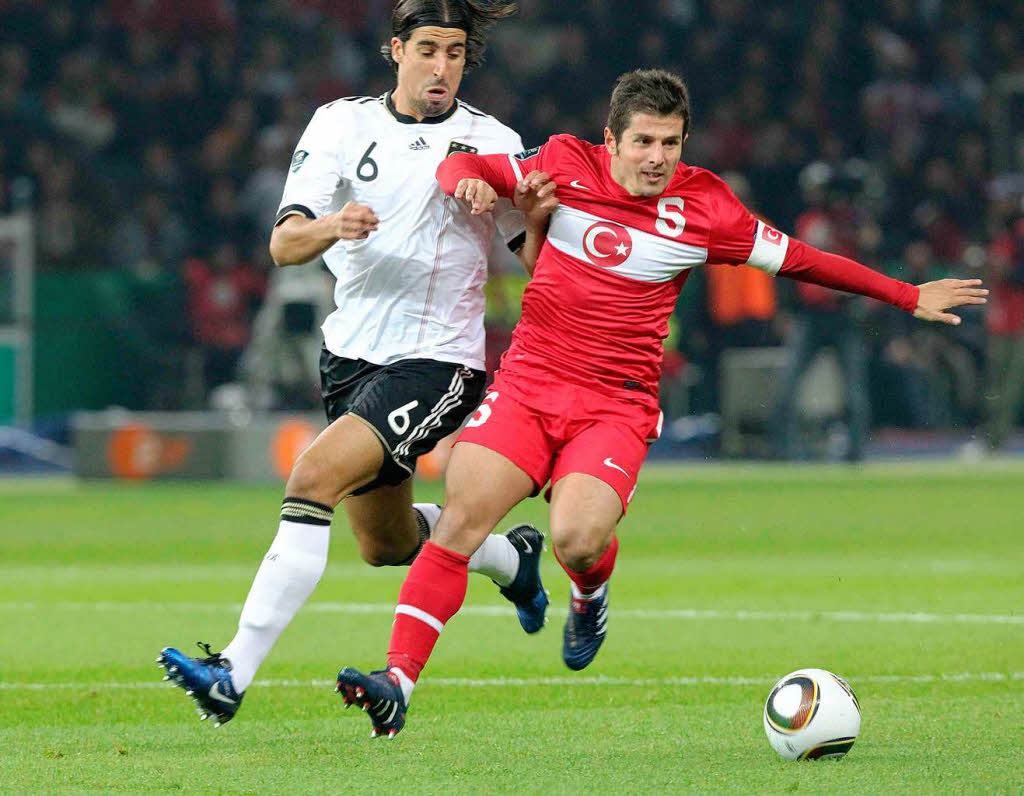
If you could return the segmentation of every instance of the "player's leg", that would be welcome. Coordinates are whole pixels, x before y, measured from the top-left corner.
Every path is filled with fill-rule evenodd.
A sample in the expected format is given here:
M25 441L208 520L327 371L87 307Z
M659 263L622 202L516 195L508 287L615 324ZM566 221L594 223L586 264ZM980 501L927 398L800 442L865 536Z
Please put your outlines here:
M429 534L421 514L413 508L413 491L411 478L396 485L382 485L369 492L349 496L342 501L350 528L356 540L362 559L372 566L397 566L410 564Z
M349 410L374 430L383 449L383 460L378 476L343 501L365 560L378 565L409 565L435 527L441 510L436 504L412 504L411 493L394 490L408 484L418 458L432 451L436 444L459 428L470 414L476 411L483 396L484 374L459 365L428 360L405 360L386 367L349 404ZM491 578L502 589L509 587L520 569L521 557L530 547L522 545L522 534L513 529L507 535L493 534L487 537L471 557L470 570ZM540 558L527 556L526 564L536 569ZM524 623L527 633L535 630Z
M427 541L411 566L400 593L388 651L386 669L367 675L353 668L343 668L338 674L338 688L346 705L359 704L369 713L373 727L372 736L393 735L402 729L412 691L444 626L460 610L466 594L470 556L498 522L518 503L535 492L535 483L529 476L500 454L473 444L456 445L447 471L445 506L431 540Z
M431 536L443 509L435 503L412 503L412 481L408 479L397 486L381 486L370 492L350 496L343 501L350 527L357 540L362 558L373 566L407 566L411 564L425 543ZM469 570L490 578L504 591L510 587L520 570L523 558L527 559L527 566L537 567L540 558L532 556L532 541L540 532L528 527L516 527L503 534L490 534L471 556Z
M380 487L371 492L348 497L343 502L350 525L359 545L362 558L373 566L409 566L431 536L443 509L435 503L412 503L412 481L408 480L394 487ZM518 576L532 569L535 578L539 578L540 547L544 536L532 526L517 526L502 534L490 533L470 558L469 571L490 578L510 601L516 603L516 595L510 593ZM541 625L527 621L522 624L527 633L539 631Z
M556 557L571 579L569 611L563 633L563 660L569 668L576 670L584 668L594 659L606 635L609 581L614 567L619 544L614 532L623 510L622 500L612 487L592 475L571 472L553 486L551 509L551 535Z
M237 633L221 654L231 662L235 687L244 692L280 635L312 593L326 568L333 510L342 497L375 477L383 461L380 445L372 431L351 415L344 415L325 429L298 459L287 482L278 532L256 575L242 610Z
M236 635L221 653L200 659L191 658L172 648L165 648L158 660L172 678L194 698L203 716L210 714L220 724L232 718L256 672L280 636L318 584L326 566L333 509L343 495L373 479L383 459L380 443L370 429L348 414L331 423L298 459L286 486L277 534L257 571L241 612Z
M576 435L560 452L552 474L551 509L551 534L556 556L571 581L570 608L564 630L563 661L575 671L586 667L596 655L605 638L609 595L609 584L619 547L614 531L632 496L640 469L646 456L647 442L629 426L609 423L594 423Z
M388 655L388 670L367 675L348 667L339 672L338 686L347 704L358 703L368 707L375 734L394 734L402 728L407 701L445 623L458 611L465 597L469 558L479 544L510 509L546 482L550 473L551 443L539 419L524 406L492 392L467 426L454 449L446 476L446 504L433 536L412 565L401 590Z
M201 713L213 715L220 723L233 717L256 672L283 631L314 590L325 569L333 510L342 497L376 479L384 464L384 450L374 430L358 418L346 413L381 373L381 367L366 362L336 357L324 348L321 358L321 381L329 425L297 459L287 483L276 536L257 571L242 610L236 635L220 654L197 659L167 647L157 660L197 703Z

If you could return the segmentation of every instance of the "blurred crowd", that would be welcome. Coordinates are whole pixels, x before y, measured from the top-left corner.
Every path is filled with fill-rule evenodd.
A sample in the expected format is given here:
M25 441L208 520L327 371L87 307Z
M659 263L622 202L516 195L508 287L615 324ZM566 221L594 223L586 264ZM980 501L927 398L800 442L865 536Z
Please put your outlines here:
M728 347L787 344L805 360L819 344L860 350L842 363L862 395L850 401L850 427L881 423L927 428L981 422L997 446L1018 409L986 405L986 397L1013 393L999 379L1024 380L1024 211L1024 146L1018 134L1024 117L1024 4L1010 0L891 0L875 3L785 1L752 6L739 0L637 0L633 2L521 0L519 14L495 29L485 66L466 80L461 96L518 129L528 146L561 131L596 140L604 125L609 91L618 73L639 66L665 66L685 75L693 96L694 126L683 159L724 174L747 205L795 236L916 283L949 275L984 276L996 293L986 313L970 312L956 332L915 324L900 313L829 293L709 267L683 292L667 377L688 384L687 412L714 411L718 398L716 362ZM30 208L37 221L39 267L51 270L118 268L159 298L130 315L138 336L156 352L181 346L195 353L203 393L236 377L264 294L275 278L266 245L292 149L315 107L340 96L380 94L393 86L393 75L377 52L387 33L390 0L96 0L5 0L0 9L0 213ZM293 402L316 398L283 390ZM853 344L835 337L853 329Z

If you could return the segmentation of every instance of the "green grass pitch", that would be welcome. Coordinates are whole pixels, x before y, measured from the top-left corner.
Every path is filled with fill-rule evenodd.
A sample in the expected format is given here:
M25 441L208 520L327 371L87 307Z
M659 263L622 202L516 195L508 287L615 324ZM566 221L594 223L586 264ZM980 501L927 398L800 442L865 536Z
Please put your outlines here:
M0 481L0 792L436 793L803 792L830 793L1021 792L1024 782L1024 466L1006 463L994 466L914 465L853 468L717 467L647 468L620 534L621 550L612 588L608 639L592 667L573 674L559 660L568 585L549 552L543 570L553 601L549 627L527 638L492 584L472 575L466 610L448 624L414 697L405 731L393 741L370 741L368 719L358 711L342 711L332 680L341 665L381 666L403 569L372 569L358 561L343 519L336 519L330 566L320 586L266 663L235 721L218 730L198 720L183 692L163 686L154 658L165 644L188 649L200 638L218 648L228 641L253 574L275 531L280 487L212 484L90 484ZM848 679L864 708L861 737L845 760L785 763L770 750L761 727L762 702L776 677L805 666L827 667ZM534 499L508 518L544 524L545 505ZM419 498L440 499L439 485L420 484Z

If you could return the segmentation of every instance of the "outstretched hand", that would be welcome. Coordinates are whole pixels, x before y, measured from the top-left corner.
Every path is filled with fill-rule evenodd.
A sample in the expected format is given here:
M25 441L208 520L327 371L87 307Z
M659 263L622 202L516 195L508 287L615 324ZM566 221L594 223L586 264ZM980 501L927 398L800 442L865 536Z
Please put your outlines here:
M466 178L459 181L454 194L454 198L463 200L470 205L472 215L478 215L493 210L497 199L497 192L484 180Z
M924 320L941 322L952 325L958 325L962 322L959 316L945 312L945 310L961 306L986 304L989 290L981 288L982 280L978 279L963 280L959 279L943 279L918 285L920 293L917 307L914 311L914 317Z
M514 197L514 204L524 213L528 224L541 225L557 207L559 202L556 192L557 185L546 173L534 170L530 172L517 182Z

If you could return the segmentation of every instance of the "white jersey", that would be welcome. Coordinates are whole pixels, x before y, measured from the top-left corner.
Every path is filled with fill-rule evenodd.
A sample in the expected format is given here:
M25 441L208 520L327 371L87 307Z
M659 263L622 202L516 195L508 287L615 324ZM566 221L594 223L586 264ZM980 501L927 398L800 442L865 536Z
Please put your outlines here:
M465 204L444 195L434 179L441 160L456 151L490 154L522 151L521 139L513 130L472 107L457 101L447 114L419 122L396 111L388 93L380 97L354 97L341 99L318 108L300 140L293 157L276 223L295 213L314 219L341 209L350 200L369 206L379 219L379 228L365 240L341 240L322 255L336 279L335 309L322 326L326 348L336 355L384 365L404 359L423 358L460 364L479 370L484 369L484 285L489 251L496 235L511 248L518 248L524 236L524 219L508 200L501 199L493 212L473 217Z

